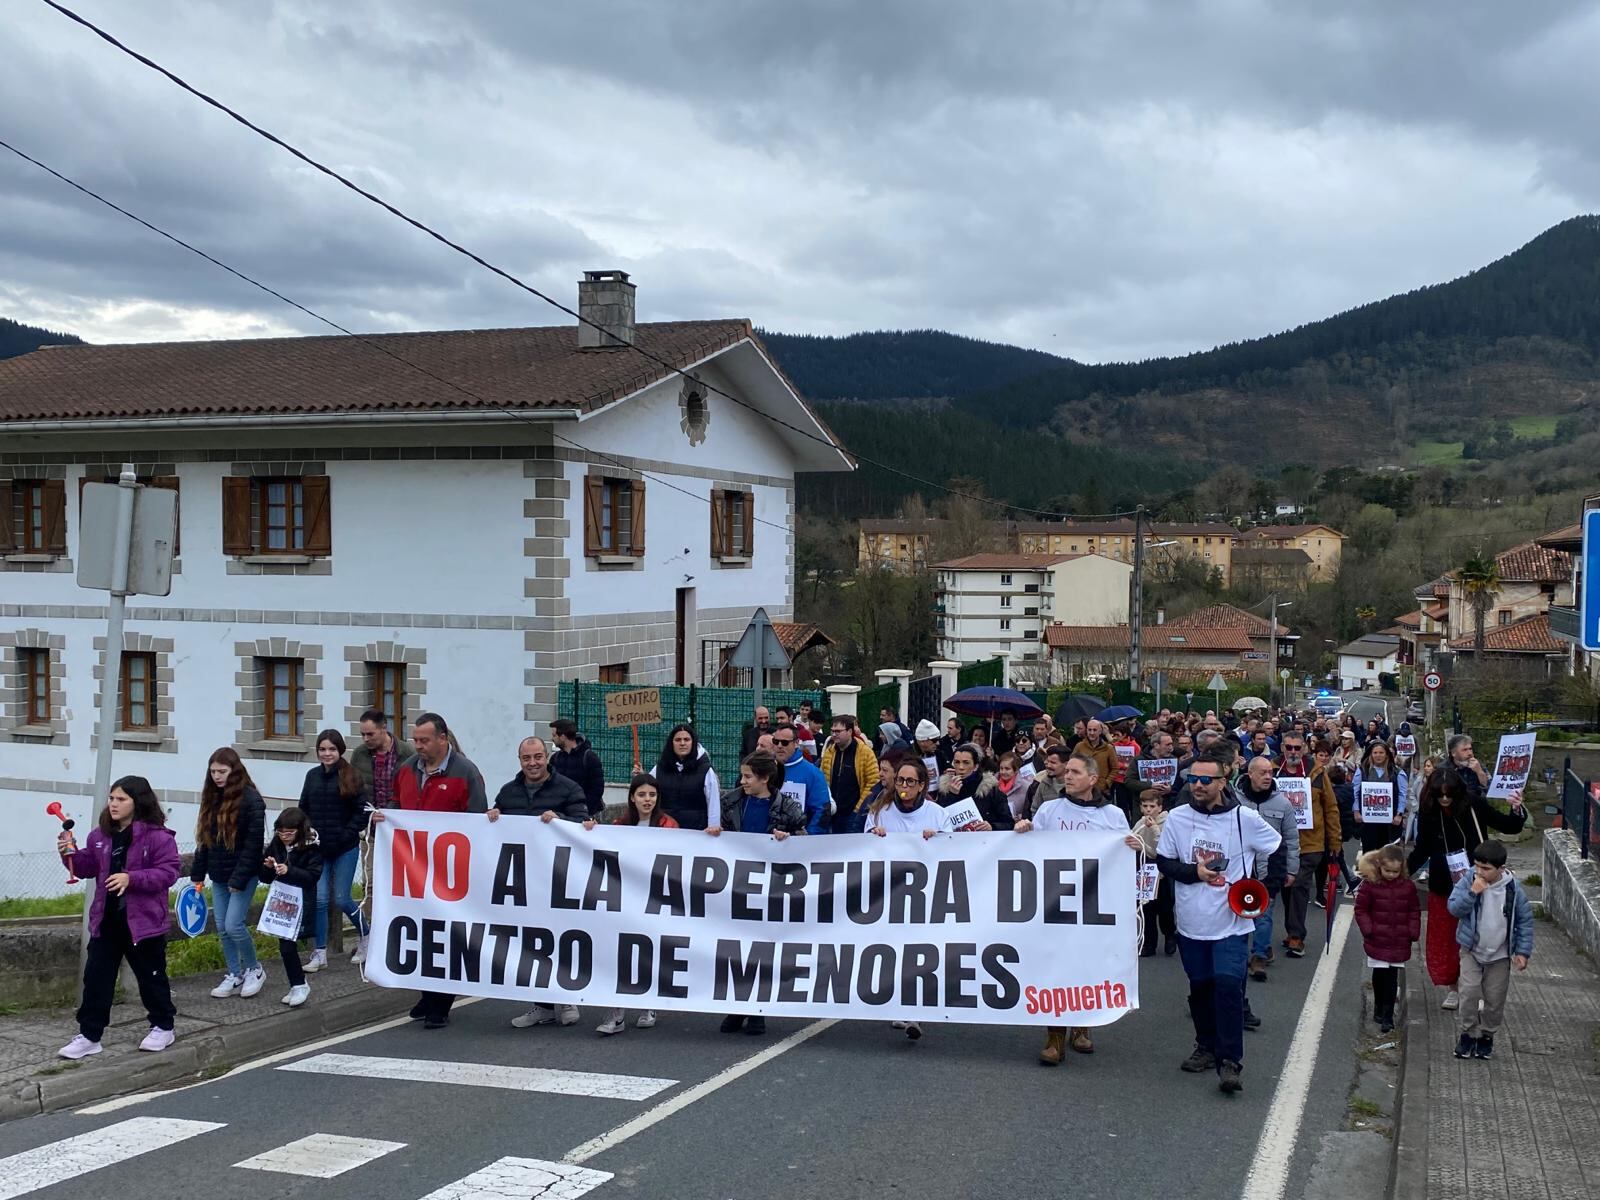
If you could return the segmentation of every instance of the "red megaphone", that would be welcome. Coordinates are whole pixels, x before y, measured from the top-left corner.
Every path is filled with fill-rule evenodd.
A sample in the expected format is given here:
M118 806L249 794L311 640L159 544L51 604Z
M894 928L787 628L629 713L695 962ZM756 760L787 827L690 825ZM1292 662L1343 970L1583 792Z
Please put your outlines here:
M1231 909L1236 915L1253 920L1265 913L1270 905L1270 896L1264 884L1252 878L1246 878L1235 882L1229 889L1228 901Z
M75 826L74 820L68 817L59 801L48 804L45 810L47 814L56 817L61 823L63 831L69 833ZM79 881L69 862L68 869L68 884L75 884ZM77 848L75 840L69 837L72 851Z

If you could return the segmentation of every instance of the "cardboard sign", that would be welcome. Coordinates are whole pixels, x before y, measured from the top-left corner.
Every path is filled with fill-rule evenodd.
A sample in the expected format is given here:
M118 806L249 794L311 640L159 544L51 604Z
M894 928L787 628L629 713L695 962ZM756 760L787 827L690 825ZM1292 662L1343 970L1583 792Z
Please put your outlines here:
M956 801L945 808L945 827L947 831L952 832L967 830L983 823L983 818L974 800L969 798Z
M1415 754L1417 746L1416 739L1408 734L1396 738L1394 743L1396 755L1402 757L1410 757Z
M1138 770L1140 778L1147 784L1153 787L1158 786L1172 787L1175 783L1178 759L1174 758L1164 758L1160 759L1147 759L1140 762Z
M1289 802L1294 810L1296 819L1296 827L1301 830L1314 828L1314 818L1311 806L1311 784L1309 779L1304 777L1278 777L1275 781L1277 788Z
M1506 798L1524 787L1531 771L1536 739L1536 733L1504 734L1500 739L1493 771L1487 791L1489 797Z
M608 727L613 728L662 723L659 689L651 688L608 693L605 698Z
M1155 863L1146 863L1137 868L1138 902L1144 904L1154 901L1157 895L1159 884L1159 869Z
M264 903L257 928L262 934L281 939L293 940L298 938L301 925L304 896L302 889L278 879L273 882Z
M1365 782L1361 784L1359 800L1362 822L1374 824L1390 824L1394 816L1394 784L1387 782Z
M1452 885L1458 882L1472 870L1465 851L1449 851L1446 855L1447 866L1450 874Z

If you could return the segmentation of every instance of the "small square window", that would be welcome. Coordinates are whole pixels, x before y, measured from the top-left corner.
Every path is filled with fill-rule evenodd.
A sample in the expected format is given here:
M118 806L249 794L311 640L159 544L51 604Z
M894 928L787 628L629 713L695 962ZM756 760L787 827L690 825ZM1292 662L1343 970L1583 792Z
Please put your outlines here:
M598 670L598 682L606 684L625 684L629 682L629 664L625 662L600 666Z
M265 697L265 735L267 739L296 739L301 737L300 727L304 704L304 662L300 659L262 659L261 664L263 688Z
M155 695L156 662L154 654L143 652L124 652L121 658L121 729L133 731L150 731L157 725Z

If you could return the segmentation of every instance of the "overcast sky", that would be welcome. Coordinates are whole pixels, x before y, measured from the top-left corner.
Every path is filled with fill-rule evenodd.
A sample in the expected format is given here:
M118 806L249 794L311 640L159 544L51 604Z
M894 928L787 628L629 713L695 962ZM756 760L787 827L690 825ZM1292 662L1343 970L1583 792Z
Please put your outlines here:
M1100 361L1188 351L1276 331L1386 295L1456 276L1509 252L1563 218L1600 209L1600 6L1535 0L1342 0L1334 5L1236 0L628 0L586 5L562 0L80 0L72 6L194 83L514 272L570 303L581 269L617 266L634 273L641 320L737 315L789 333L933 327ZM34 0L5 2L0 137L308 305L360 330L566 323L567 319L354 197ZM314 332L315 324L0 152L0 313L104 342Z

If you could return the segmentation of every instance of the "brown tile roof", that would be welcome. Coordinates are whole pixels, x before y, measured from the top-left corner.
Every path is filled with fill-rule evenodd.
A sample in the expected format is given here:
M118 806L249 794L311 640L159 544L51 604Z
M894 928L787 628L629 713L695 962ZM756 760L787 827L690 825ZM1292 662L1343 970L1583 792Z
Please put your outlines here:
M783 648L792 660L803 651L817 645L835 645L836 641L824 633L813 623L800 623L772 622L772 628Z
M1397 616L1395 620L1395 626L1409 632L1414 632L1420 629L1423 613L1419 610Z
M1502 626L1488 626L1485 630L1484 649L1489 652L1543 654L1567 653L1570 645L1558 639L1550 632L1548 614L1539 614ZM1449 647L1455 651L1471 651L1474 647L1474 634L1453 638Z
M1194 628L1242 628L1249 637L1268 638L1272 637L1272 625L1270 620L1228 604L1216 604L1195 611L1167 622L1166 624ZM1290 630L1279 622L1277 634L1281 637L1290 635Z
M1135 522L1129 519L1100 522L1056 521L1014 522L1012 528L1015 533L1093 536L1132 536ZM1187 536L1205 536L1235 538L1239 535L1233 527L1219 523L1176 523L1146 522L1146 537Z
M1243 536L1248 539L1280 540L1303 537L1317 531L1322 531L1342 539L1344 535L1330 526L1322 524L1302 524L1298 525L1271 525L1256 527L1246 531Z
M1245 652L1255 648L1243 629L1236 627L1181 627L1169 624L1143 627L1142 648L1147 653L1156 651ZM1045 627L1046 645L1053 649L1107 649L1126 648L1130 642L1128 625L1106 626L1082 626L1052 624Z
M1571 581L1572 557L1564 551L1551 549L1531 541L1511 548L1496 556L1496 562L1502 582L1562 583Z
M0 361L0 426L8 420L483 409L575 408L591 412L668 376L668 370L636 352L578 350L576 325L550 327L335 336L55 347ZM681 368L754 337L747 320L640 323L636 328L637 345ZM367 342L377 343L405 361L397 361ZM449 381L444 384L406 363Z
M1576 523L1539 536L1535 541L1537 545L1559 550L1576 551L1581 550L1583 535L1583 523Z
M1435 621L1443 621L1448 619L1449 612L1448 605L1441 604L1428 607L1422 610L1425 616Z
M1084 554L1027 554L1005 553L979 553L935 564L937 569L961 570L1043 570L1065 561L1088 557Z

